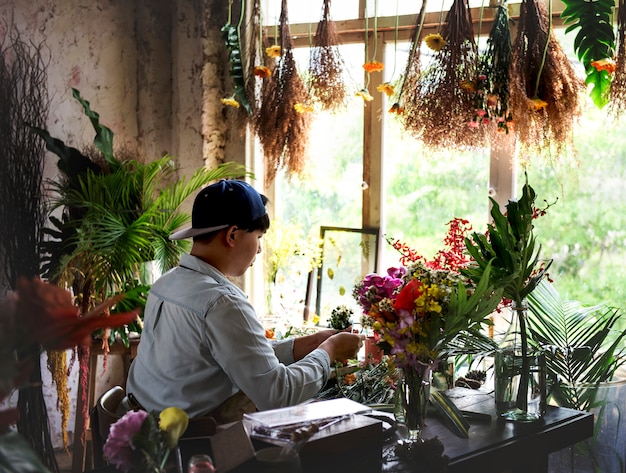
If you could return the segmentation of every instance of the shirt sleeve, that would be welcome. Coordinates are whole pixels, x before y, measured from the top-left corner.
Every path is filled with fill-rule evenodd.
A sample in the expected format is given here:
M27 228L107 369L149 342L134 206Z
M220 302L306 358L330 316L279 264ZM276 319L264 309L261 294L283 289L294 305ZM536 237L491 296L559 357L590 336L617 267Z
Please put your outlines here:
M330 371L330 360L327 353L320 349L314 350L301 360L289 364L281 363L279 356L286 362L293 359L293 341L277 344L276 351L265 335L264 329L257 318L253 308L245 298L232 295L224 295L207 311L205 327L206 343L213 357L235 386L242 390L255 404L261 410L272 409L297 404L311 398L326 384Z
M295 362L293 354L294 341L293 337L288 339L275 341L271 341L272 346L276 355L280 362L286 365L291 364Z

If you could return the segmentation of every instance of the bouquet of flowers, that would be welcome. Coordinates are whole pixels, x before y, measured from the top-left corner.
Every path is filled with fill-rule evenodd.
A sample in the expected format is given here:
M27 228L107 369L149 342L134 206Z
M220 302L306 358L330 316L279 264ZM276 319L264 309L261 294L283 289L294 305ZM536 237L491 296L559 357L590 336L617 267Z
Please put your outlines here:
M393 355L397 367L410 367L423 371L433 367L451 350L450 343L461 335L477 335L483 327L492 324L489 316L501 301L502 289L496 290L489 278L490 269L488 264L483 276L476 283L462 275L458 269L464 262L448 249L441 251L433 261L428 261L411 251L405 251L404 261L409 261L406 267L389 268L386 275L369 274L354 287L353 295L363 310L363 325L372 329L378 344L386 354ZM451 235L458 231L459 219L451 222ZM447 246L452 247L459 238L447 238ZM393 245L400 249L398 242Z
M171 451L177 447L179 439L188 426L188 416L184 411L176 407L169 407L159 413L155 411L149 412L141 410L128 412L111 426L109 434L103 449L104 456L113 466L126 473L132 472L139 473L164 473Z

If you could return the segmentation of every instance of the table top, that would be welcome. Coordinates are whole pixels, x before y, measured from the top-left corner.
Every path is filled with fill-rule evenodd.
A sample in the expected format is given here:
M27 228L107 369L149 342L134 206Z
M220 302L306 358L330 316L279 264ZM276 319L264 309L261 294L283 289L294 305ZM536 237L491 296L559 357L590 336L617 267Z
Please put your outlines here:
M469 438L464 438L454 433L442 419L437 416L428 416L422 437L428 439L437 437L444 446L443 454L449 457L448 473L469 471L494 472L505 471L516 463L525 464L528 471L538 472L547 467L547 458L548 454L579 442L593 435L593 414L564 408L548 406L546 414L541 420L530 423L511 422L497 417L492 393L486 391L456 388L447 393L460 410L489 415L484 419L468 419L470 423ZM394 447L387 442L384 448L384 458L382 470L386 472L400 472L409 471L391 452Z

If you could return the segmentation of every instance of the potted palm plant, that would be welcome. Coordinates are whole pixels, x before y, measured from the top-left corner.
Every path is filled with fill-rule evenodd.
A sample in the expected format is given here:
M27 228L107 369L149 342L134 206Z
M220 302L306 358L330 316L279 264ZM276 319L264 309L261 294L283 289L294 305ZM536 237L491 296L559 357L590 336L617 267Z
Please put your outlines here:
M626 412L626 377L623 369L626 364L626 329L618 328L622 315L621 310L604 304L586 305L574 300L563 300L553 285L542 281L528 298L529 306L529 330L531 343L544 348L547 355L548 399L551 403L564 407L593 412L595 416L594 437L551 458L551 471L621 471L626 460L626 427L622 419Z

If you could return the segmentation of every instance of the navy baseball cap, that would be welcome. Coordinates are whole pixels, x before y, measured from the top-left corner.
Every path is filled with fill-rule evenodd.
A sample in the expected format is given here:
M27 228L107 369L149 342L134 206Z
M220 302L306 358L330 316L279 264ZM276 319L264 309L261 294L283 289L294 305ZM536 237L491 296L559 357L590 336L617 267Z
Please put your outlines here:
M192 211L192 226L174 233L168 237L172 240L180 240L209 233L226 228L236 222L252 222L264 216L267 212L261 196L254 188L245 182L237 180L223 180L202 189L195 198Z

